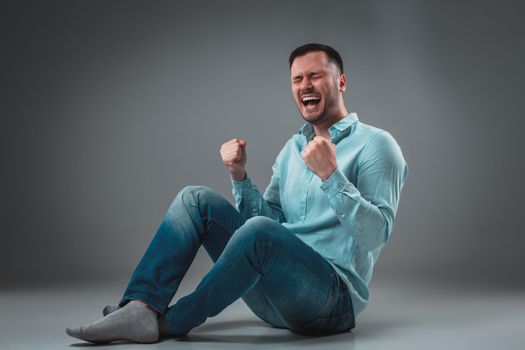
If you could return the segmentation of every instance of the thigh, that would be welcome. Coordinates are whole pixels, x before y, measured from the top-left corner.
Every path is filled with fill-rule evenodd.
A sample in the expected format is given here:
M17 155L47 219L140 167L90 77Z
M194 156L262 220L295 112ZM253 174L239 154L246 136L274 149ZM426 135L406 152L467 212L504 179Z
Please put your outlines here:
M354 319L350 296L344 284L328 261L294 234L278 223L268 224L266 229L272 229L272 254L277 254L277 261L273 266L243 298L248 307L259 317L266 322L276 327L287 328L298 333L311 334L337 333L353 328Z

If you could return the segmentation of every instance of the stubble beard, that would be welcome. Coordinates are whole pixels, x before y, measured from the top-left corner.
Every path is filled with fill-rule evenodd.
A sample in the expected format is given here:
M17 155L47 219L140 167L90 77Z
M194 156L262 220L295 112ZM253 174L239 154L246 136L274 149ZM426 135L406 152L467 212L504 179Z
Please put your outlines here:
M333 114L337 110L338 98L338 84L336 79L334 78L331 94L324 99L326 103L323 110L320 113L314 120L309 120L301 113L302 118L307 122L313 125L320 125L328 121L332 118L337 118Z
M320 125L327 121L331 118L334 110L335 112L337 105L337 97L334 93L333 95L329 96L329 100L327 100L327 103L324 108L316 118L315 116L313 120L310 120L301 113L302 118L307 122L313 125Z

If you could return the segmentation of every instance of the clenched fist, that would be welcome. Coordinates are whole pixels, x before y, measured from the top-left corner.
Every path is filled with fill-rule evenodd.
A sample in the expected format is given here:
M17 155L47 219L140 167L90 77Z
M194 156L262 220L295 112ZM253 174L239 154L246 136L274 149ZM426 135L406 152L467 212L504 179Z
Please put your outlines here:
M301 153L301 156L306 164L310 169L314 173L322 179L322 181L326 181L333 173L337 169L336 156L336 146L330 142L319 136L315 136L305 147Z
M245 178L245 167L247 159L246 154L246 141L239 139L235 138L226 142L221 146L220 151L221 157L224 165L228 167L231 175L234 180L241 181Z

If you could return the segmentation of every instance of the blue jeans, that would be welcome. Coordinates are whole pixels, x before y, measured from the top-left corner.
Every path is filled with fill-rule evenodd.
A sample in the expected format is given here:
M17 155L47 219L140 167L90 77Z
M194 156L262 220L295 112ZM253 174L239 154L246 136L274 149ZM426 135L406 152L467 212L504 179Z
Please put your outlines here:
M266 217L258 216L246 220L226 199L208 187L200 186L189 186L180 191L166 213L159 228L131 277L123 298L119 303L120 307L134 299L141 300L165 317L168 329L175 335L186 335L193 328L205 322L207 318L216 315L240 297L260 319L273 326L304 334L330 334L348 331L354 327L354 314L350 295L345 285L333 268L324 258L278 222ZM202 244L214 262L213 266L200 282L195 291L168 307L181 281Z

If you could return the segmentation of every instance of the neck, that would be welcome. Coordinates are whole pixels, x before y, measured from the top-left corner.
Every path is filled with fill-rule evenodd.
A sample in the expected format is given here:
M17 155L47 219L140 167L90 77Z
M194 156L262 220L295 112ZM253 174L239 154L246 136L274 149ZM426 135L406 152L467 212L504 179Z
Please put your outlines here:
M348 115L348 113L343 103L335 114L331 117L326 119L323 123L317 124L312 124L315 134L329 141L331 140L331 135L330 137L329 129L332 125L336 123Z

